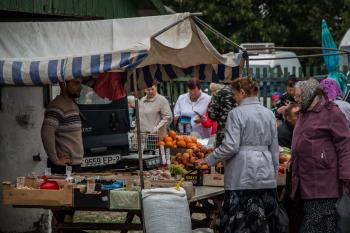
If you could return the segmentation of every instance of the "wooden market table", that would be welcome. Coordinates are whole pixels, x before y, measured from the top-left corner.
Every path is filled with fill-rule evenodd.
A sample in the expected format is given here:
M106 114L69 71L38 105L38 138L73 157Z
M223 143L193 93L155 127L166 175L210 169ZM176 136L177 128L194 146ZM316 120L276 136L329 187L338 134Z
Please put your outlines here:
M47 206L13 206L17 208L38 208L47 209L52 211L52 232L58 233L69 232L83 232L83 230L118 230L124 233L128 232L129 230L136 231L143 231L141 210L120 209L116 210L108 210L100 208L83 208L69 207ZM205 214L206 217L202 220L198 220L192 219L192 227L193 229L205 227L210 228L216 228L216 222L222 213L222 205L224 194L224 189L221 187L198 186L194 188L194 194L189 201L189 205L191 214L198 213ZM103 211L122 212L126 212L127 215L124 223L93 223L71 222L65 222L65 218L67 215L73 217L75 211ZM141 223L132 223L132 219L136 216L140 217Z

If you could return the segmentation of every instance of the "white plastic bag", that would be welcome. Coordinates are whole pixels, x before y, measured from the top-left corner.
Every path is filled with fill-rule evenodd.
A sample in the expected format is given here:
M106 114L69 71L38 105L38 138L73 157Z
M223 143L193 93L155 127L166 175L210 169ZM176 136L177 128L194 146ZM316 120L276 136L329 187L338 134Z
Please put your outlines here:
M144 218L146 230L147 233L192 233L191 219L190 212L185 190L181 186L178 192L175 188L162 188L150 189L142 190L142 196L144 212Z

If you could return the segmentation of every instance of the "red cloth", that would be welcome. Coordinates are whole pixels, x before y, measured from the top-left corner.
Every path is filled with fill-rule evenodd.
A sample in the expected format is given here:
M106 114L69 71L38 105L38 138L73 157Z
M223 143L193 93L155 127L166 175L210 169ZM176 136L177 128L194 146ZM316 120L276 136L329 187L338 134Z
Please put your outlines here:
M210 127L212 128L211 133L211 135L215 135L217 131L217 122L212 120L208 117L208 113L206 113L205 116L207 120L203 122L202 121L202 126L206 128L210 128Z
M123 85L121 80L122 76L120 72L106 72L108 73L99 74L94 86L94 91L99 97L103 98L107 98L110 100L117 100L122 98L126 96L126 93Z

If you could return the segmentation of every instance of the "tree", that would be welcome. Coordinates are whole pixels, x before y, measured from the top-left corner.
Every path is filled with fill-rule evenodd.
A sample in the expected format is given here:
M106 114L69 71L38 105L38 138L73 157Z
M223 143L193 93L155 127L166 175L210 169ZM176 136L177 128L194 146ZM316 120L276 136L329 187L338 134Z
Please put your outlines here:
M321 25L322 19L326 19L332 33L338 44L345 32L350 26L350 0L335 0L331 1L325 0L233 0L165 0L164 3L177 12L202 12L203 16L201 18L222 33L237 43L252 42L274 42L278 46L321 46ZM232 51L232 46L226 44L211 33L205 32L216 47L222 52Z

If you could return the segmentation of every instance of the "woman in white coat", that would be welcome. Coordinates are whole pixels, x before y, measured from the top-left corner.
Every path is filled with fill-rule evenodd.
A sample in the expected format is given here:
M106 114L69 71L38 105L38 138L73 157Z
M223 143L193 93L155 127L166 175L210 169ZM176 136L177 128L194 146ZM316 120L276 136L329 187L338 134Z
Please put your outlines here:
M276 195L276 178L278 163L279 150L275 117L270 110L261 105L257 96L258 92L258 84L250 78L238 78L232 84L233 94L238 106L230 112L227 119L225 137L222 144L210 155L205 160L210 167L221 161L225 161L225 198L223 207L224 213L221 223L222 230L220 232L228 233L259 232L273 232L273 227L272 222L269 217L277 206Z

